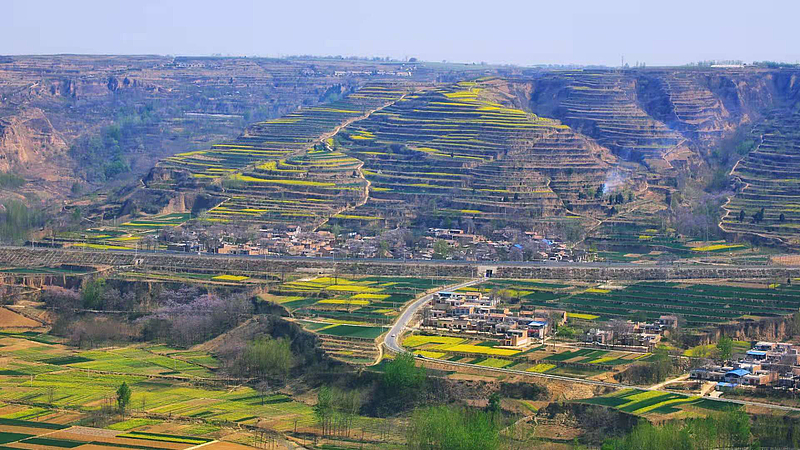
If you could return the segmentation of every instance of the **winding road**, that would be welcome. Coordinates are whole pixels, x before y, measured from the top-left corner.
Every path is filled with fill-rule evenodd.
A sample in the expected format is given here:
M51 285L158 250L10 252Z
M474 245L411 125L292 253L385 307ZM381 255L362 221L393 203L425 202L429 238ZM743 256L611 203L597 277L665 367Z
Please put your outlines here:
M407 306L390 330L385 339L384 344L389 351L393 353L399 353L404 351L399 342L402 333L414 315L423 305L432 300L434 293L429 293L412 302L409 306ZM454 290L474 285L480 283L484 279L478 278L442 289L440 290Z

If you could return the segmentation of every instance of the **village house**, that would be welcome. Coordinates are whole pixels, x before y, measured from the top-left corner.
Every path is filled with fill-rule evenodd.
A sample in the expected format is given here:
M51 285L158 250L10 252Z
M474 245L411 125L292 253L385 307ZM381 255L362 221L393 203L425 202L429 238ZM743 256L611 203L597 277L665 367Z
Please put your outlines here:
M757 342L742 358L728 366L709 365L690 370L690 378L718 382L716 390L727 390L739 387L766 386L775 386L783 388L800 388L800 364L798 366L797 349L790 343Z

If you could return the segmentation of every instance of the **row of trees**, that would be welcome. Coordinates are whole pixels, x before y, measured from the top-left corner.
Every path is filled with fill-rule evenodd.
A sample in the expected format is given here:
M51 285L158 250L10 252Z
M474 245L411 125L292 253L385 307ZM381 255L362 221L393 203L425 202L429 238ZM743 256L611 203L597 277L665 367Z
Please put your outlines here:
M230 370L234 375L255 377L281 383L285 381L295 363L295 357L291 350L291 345L288 339L273 339L265 335L248 344L237 359L233 363Z
M678 449L684 450L701 449L740 448L749 446L751 438L751 428L750 417L740 409L727 412L701 419L689 419L682 423L672 422L659 426L655 426L643 420L625 437L606 440L602 446L603 450ZM756 448L761 448L756 441Z
M206 341L237 326L253 313L254 307L251 297L244 292L225 295L207 294L195 288L149 292L139 292L134 288L122 292L101 277L84 283L81 292L51 286L42 292L40 299L51 309L58 312L58 319L52 328L55 334L70 337L76 346L92 345L110 341L156 340L183 347ZM122 315L108 316L86 315L87 311L103 311L144 313L144 317L137 320L126 320Z
M35 228L43 226L45 222L45 218L43 212L39 209L29 208L22 202L15 200L8 200L0 204L0 240L15 242L20 242L26 240L30 231Z
M431 406L415 410L411 417L407 433L408 447L412 449L469 450L486 450L497 449L500 445L500 421L497 415L489 411L483 411L472 409L447 406Z
M156 313L144 319L142 334L145 341L162 340L172 345L186 347L209 340L235 327L252 314L253 305L248 295L244 294L233 294L225 297L221 297L213 294L206 294L192 300L188 303L170 303L158 309Z
M317 403L314 407L314 413L321 426L323 436L331 436L350 437L353 427L354 418L358 416L363 402L363 398L361 393L355 390L342 390L323 386L318 390Z

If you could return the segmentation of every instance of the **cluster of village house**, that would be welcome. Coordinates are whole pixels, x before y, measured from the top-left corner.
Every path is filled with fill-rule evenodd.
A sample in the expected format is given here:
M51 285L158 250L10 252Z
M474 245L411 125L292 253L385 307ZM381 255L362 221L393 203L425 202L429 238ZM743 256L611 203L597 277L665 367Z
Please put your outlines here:
M653 322L637 322L617 319L608 321L603 328L591 328L583 336L583 341L594 346L624 349L651 351L660 341L664 333L678 327L678 317L674 315L663 315Z
M449 332L472 334L485 334L501 339L505 346L514 347L523 347L535 341L544 339L549 333L554 322L560 325L566 322L566 312L553 310L523 311L513 314L507 308L499 307L497 297L485 296L479 292L460 292L440 291L434 295L433 302L423 310L422 326Z
M499 253L513 255L515 251L520 255L525 251L530 257L541 260L563 261L584 261L589 256L583 251L568 249L565 244L532 234L525 236L526 246L516 243L503 234L502 230L495 231L491 240L479 234L467 233L460 229L429 228L415 249L407 247L402 239L387 239L394 244L387 247L381 243L387 240L385 236L363 236L358 233L349 233L337 239L330 231L304 231L297 225L284 230L261 229L258 238L244 243L232 243L223 238L211 243L200 239L196 232L168 238L167 250L200 253L205 252L234 255L263 256L347 257L368 258L380 257L427 260L434 258L434 242L445 241L452 250L447 259L496 260Z
M433 301L423 311L422 326L441 332L472 334L483 334L501 340L506 347L523 347L544 339L556 327L563 325L567 319L566 311L551 309L538 309L534 311L521 310L512 313L509 309L500 305L497 297L484 295L480 292L460 292L440 291L434 295ZM590 329L583 337L584 342L593 346L646 351L653 349L665 331L677 327L678 319L675 315L663 315L656 321L650 323L625 321L610 321L608 327L601 329Z
M717 381L717 390L726 390L739 387L766 386L771 386L783 388L800 388L800 354L795 346L789 343L757 342L742 358L726 365L709 365L690 370L691 379Z
M490 240L483 235L467 233L463 229L433 228L428 228L426 238L430 241L443 240L455 249L470 249L471 257L477 260L492 260L499 250L509 254L516 252L520 254L529 253L529 259L558 261L569 261L580 262L589 260L591 255L582 250L570 249L562 242L552 240L533 232L523 232L524 236L515 236L519 232L515 230L494 230ZM427 252L423 252L421 256L429 258L433 255L429 243ZM524 241L526 245L520 244L513 241Z
M335 237L330 231L305 232L299 226L283 231L261 229L259 239L245 243L231 243L222 239L214 245L205 245L198 239L182 239L178 242L168 242L167 249L174 251L199 252L207 252L231 255L266 256L286 255L293 256L324 257L334 256L335 245Z

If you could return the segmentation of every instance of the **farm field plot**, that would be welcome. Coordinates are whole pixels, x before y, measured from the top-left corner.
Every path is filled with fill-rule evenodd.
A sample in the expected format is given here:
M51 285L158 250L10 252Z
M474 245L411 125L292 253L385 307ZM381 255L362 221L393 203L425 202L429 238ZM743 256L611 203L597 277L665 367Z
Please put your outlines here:
M574 348L546 346L537 346L524 349L507 348L499 346L499 341L468 336L460 337L413 334L404 338L402 345L408 350L429 358L455 360L485 366L510 368L535 372L549 372L561 366L570 366L583 367L585 372L572 374L581 377L595 375L609 369L608 366L622 366L633 363L649 355L645 353ZM466 360L462 357L472 357L474 360Z
M628 413L639 415L668 415L687 410L697 411L703 414L718 410L721 404L723 408L732 406L694 396L687 396L671 393L666 393L655 391L644 391L636 389L625 389L607 395L581 400L579 402L612 407Z
M155 238L160 229L181 225L192 219L192 215L188 213L169 213L160 215L144 216L123 223L117 226L105 226L92 228L78 232L74 231L60 232L52 239L52 243L57 243L66 247L89 248L99 250L142 249L146 248L143 243L145 238L150 237Z
M683 356L694 357L707 357L714 354L717 351L716 344L708 344L704 345L699 345L688 349L683 352ZM732 355L744 354L746 351L751 349L751 342L735 340L732 343Z
M144 349L130 347L121 349L110 350L81 352L79 357L85 360L67 364L71 367L94 370L124 373L163 375L177 375L206 378L214 375L206 368L181 359L173 358L152 353Z
M51 342L43 342L39 335L32 333L27 335L21 334L0 334L0 356L13 358L5 372L0 369L0 375L24 374L35 374L74 368L108 372L155 375L175 375L206 378L214 376L209 370L202 366L183 359L173 358L149 352L145 348L133 347L105 350L90 350L77 352L63 345Z
M274 303L281 304L299 318L313 318L315 322L341 323L353 325L388 325L404 305L421 293L434 288L450 284L454 280L404 277L364 277L351 279L326 276L302 281L298 280L284 283L263 298ZM318 329L314 330L323 334L331 334L343 332L343 328Z
M353 278L323 276L310 279L285 282L269 293L260 295L262 300L278 304L290 311L299 325L319 336L322 349L330 356L356 364L368 364L374 361L378 353L374 340L388 330L388 326L406 303L428 290L452 283L454 280L405 277L382 277L376 276Z
M642 220L641 217L631 218L620 216L605 221L587 238L587 242L601 250L600 256L607 260L622 262L641 259L653 260L666 251L681 256L695 256L674 229L663 229L661 225L654 221Z
M8 267L0 269L0 273L13 274L31 274L54 275L82 275L90 273L94 271L94 268L71 266L56 266L52 267Z
M527 360L546 364L571 363L595 365L599 367L606 366L623 366L637 361L650 355L645 353L605 350L599 350L587 348L574 348L558 347L555 353L550 349L540 348L529 351L524 354Z
M539 280L526 280L494 279L463 289L463 291L476 291L488 295L498 295L502 303L512 309L532 310L538 307L552 306L553 303L579 290L578 285L559 282Z
M745 316L772 317L794 313L800 306L800 288L783 285L763 288L732 285L686 284L675 283L643 282L612 290L589 290L553 302L571 312L597 315L604 319L617 317L630 318L636 315L643 315L650 321L664 314L677 314L684 318L688 327L702 327L711 324L728 322Z
M410 348L418 347L426 344L430 344L443 345L441 344L454 345L459 344L465 341L467 339L455 337L441 336L417 335L416 334L406 337L401 344L405 347Z
M161 379L154 380L142 375L130 375L88 374L82 370L63 367L61 371L38 374L31 381L30 377L0 376L0 400L50 403L50 395L54 406L76 408L86 411L98 409L123 381L129 385L133 393L131 404L150 412L188 418L193 417L209 420L249 421L257 417L265 418L275 423L275 428L286 432L295 419L305 426L315 421L310 407L281 394L273 394L262 406L258 393L250 387L240 387L231 389L199 388L190 384Z
M41 327L43 325L39 322L31 319L9 309L0 307L0 324L6 327L35 328Z
M181 282L211 284L238 285L244 285L265 284L271 281L269 276L262 273L243 272L248 275L235 275L223 272L207 272L203 273L193 272L182 272L164 271L151 268L145 270L129 271L124 271L118 272L118 276L123 277L128 279L133 278L143 280Z
M495 279L469 288L487 294L494 292L501 297L501 303L512 309L532 310L538 307L567 310L568 320L599 322L615 318L642 318L653 320L664 314L676 314L684 318L687 326L693 328L728 322L746 317L774 317L794 313L800 306L800 287L782 284L744 283L740 280L717 284L705 284L698 282L641 282L625 285L594 287L585 283L556 283L544 281L507 280Z
M214 440L208 438L158 433L134 432L126 433L119 431L65 425L51 422L14 419L0 417L0 443L7 449L74 448L99 449L112 449L127 448L149 450L182 450L196 445L208 443Z

